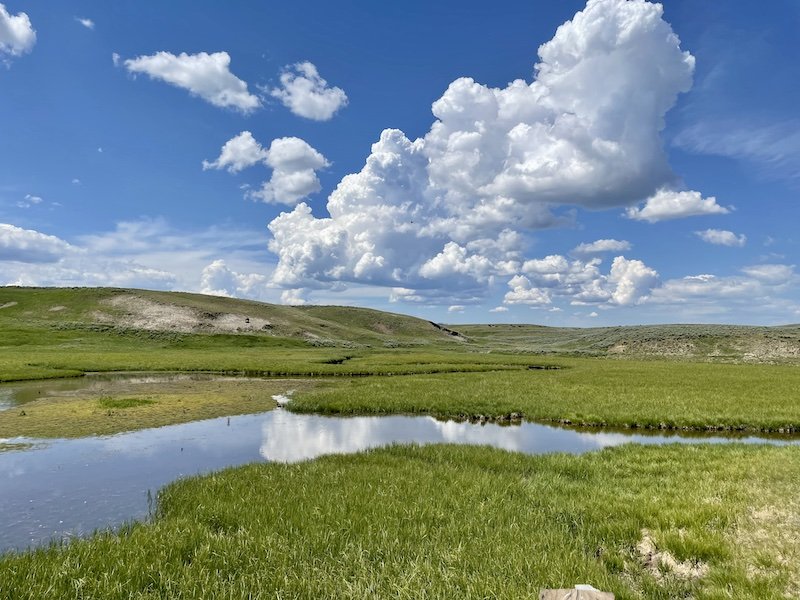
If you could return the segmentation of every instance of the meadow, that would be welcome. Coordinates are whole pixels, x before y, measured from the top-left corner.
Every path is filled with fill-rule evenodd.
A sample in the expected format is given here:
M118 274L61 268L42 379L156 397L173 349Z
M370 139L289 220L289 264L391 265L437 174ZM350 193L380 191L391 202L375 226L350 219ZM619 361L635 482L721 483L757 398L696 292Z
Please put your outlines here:
M300 394L290 406L292 411L331 414L429 414L446 418L476 419L483 416L491 418L517 413L529 420L595 427L756 431L790 433L800 431L800 368L787 365L741 365L668 361L618 360L562 357L553 363L561 368L511 370L506 372L426 374L409 377L373 377L353 380Z
M759 599L794 597L800 592L800 501L796 484L800 463L800 448L725 446L626 446L580 456L559 455L528 456L483 448L453 446L393 447L351 456L334 456L292 465L266 464L246 466L171 484L161 494L157 514L151 523L133 523L118 534L103 533L86 540L0 558L0 597L22 599L53 597L93 599L164 598L537 598L540 587L569 587L580 581L614 592L619 600L644 598Z
M65 544L0 557L0 598L454 598L536 598L540 587L568 587L585 581L620 598L780 598L800 596L800 448L737 444L647 446L630 445L588 454L527 456L484 448L454 446L392 447L350 456L332 456L292 465L256 464L178 481L161 491L153 519ZM39 399L0 413L0 437L58 437L110 433L273 408L272 394L296 388L289 410L328 414L428 414L445 418L491 420L517 413L528 420L575 426L780 432L786 435L800 430L800 370L795 359L797 328L736 328L677 326L582 331L510 326L451 329L408 317L340 307L274 307L225 299L143 292L134 303L131 290L11 290L0 295L0 381L79 376L96 371L200 372L270 377L260 381L196 382L145 389L111 388L103 392ZM136 326L138 301L153 314L170 313L191 324L183 330ZM213 329L234 315L241 330ZM652 352L665 339L668 358ZM751 354L772 343L780 352ZM768 357L771 364L751 364L753 356ZM0 441L0 452L20 450Z
M11 438L21 436L35 438L69 438L111 434L225 416L263 412L275 408L276 403L271 396L285 393L288 389L299 390L309 387L309 382L281 379L259 380L239 379L163 382L144 384L127 384L123 381L106 383L101 389L42 397L9 410L0 411L0 438Z

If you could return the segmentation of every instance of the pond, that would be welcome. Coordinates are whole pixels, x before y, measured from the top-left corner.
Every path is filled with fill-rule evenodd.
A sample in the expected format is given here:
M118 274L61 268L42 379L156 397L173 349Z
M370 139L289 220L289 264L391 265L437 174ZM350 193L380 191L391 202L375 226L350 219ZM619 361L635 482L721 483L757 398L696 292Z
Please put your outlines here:
M350 453L393 443L447 443L484 445L531 454L554 452L581 453L632 442L650 444L706 442L799 443L793 439L750 437L717 434L661 433L648 434L617 431L572 429L525 422L513 425L445 421L423 416L332 417L313 415L298 415L279 409L265 413L213 419L115 435L74 439L38 440L18 438L1 442L30 444L27 448L0 451L0 552L42 545L51 540L67 539L147 517L157 490L176 479L253 462L295 462L333 453ZM155 375L129 374L0 386L0 397L10 408L44 395L65 394L122 380L129 384L171 381L181 377L213 379L210 375Z

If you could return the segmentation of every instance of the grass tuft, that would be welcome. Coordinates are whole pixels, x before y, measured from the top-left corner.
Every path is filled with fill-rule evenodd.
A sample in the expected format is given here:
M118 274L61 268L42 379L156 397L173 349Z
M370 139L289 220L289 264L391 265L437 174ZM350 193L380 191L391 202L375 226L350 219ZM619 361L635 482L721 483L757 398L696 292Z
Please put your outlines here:
M154 398L144 397L140 398L132 397L126 398L104 397L98 400L97 402L100 407L106 409L124 409L140 407L154 404L155 402Z

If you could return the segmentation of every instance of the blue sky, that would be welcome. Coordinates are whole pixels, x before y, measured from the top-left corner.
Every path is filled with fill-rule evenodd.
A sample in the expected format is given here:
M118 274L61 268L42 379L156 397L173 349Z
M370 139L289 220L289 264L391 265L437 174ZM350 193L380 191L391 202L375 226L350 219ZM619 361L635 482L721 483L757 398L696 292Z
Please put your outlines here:
M100 285L198 291L286 303L354 304L407 313L445 322L525 322L580 326L661 322L800 323L800 276L798 272L800 161L800 65L797 61L800 6L792 0L764 3L676 0L660 5L634 0L373 3L58 2L4 0L0 7L0 285Z

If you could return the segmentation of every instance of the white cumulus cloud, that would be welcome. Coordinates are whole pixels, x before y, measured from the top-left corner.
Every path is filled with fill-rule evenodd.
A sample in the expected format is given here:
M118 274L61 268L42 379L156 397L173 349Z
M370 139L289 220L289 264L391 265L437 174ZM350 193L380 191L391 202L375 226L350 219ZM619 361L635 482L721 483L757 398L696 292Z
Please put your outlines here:
M231 270L222 259L217 259L205 267L201 273L200 292L206 294L233 297L249 297L258 296L257 288L262 287L266 284L268 278L260 274L244 274Z
M36 33L27 14L23 12L13 15L9 13L4 4L0 3L0 58L4 54L13 57L18 57L25 53L30 52L36 41Z
M270 180L264 183L261 189L251 192L248 196L269 203L280 203L292 206L297 204L300 200L321 190L321 186L316 171L330 165L324 156L302 139L294 137L286 137L273 140L267 153L265 163L273 169Z
M549 290L534 286L528 278L522 275L516 275L509 281L508 285L511 289L504 295L504 303L509 304L546 305L552 302Z
M249 131L244 131L225 143L218 158L213 161L203 160L203 169L227 169L231 174L259 163L273 170L271 176L258 190L248 191L245 196L268 203L282 203L293 207L302 199L321 190L321 185L316 172L330 165L324 156L302 139L295 137L286 137L273 140L268 149L261 146Z
M287 289L282 291L280 298L281 303L283 304L300 306L308 303L306 296L307 290L303 288L296 288L294 289Z
M559 299L567 300L574 305L610 305L627 306L641 303L659 283L658 273L638 260L627 259L623 256L616 256L607 275L600 270L601 260L596 258L585 261L579 259L571 261L560 255L551 255L544 258L525 261L521 266L522 274L515 275L508 283L510 290L504 297L504 304L548 305Z
M612 239L601 239L590 243L582 243L575 247L570 253L574 255L584 255L599 254L607 252L622 252L630 250L632 246L629 241Z
M259 98L248 91L247 83L235 76L230 70L230 55L226 52L189 54L183 53L176 55L163 51L153 54L125 60L124 65L130 73L145 73L150 77L187 90L193 95L197 96L217 107L234 108L246 114L262 106Z
M401 130L386 129L374 145L361 171L344 177L328 199L326 216L316 217L304 202L270 222L270 249L279 257L273 283L286 287L328 287L341 282L374 284L410 292L392 292L393 299L426 298L453 304L453 297L481 297L494 278L516 274L523 262L524 232L562 224L572 217L559 211L561 206L576 205L594 209L628 205L653 196L677 180L667 163L660 134L666 114L679 94L691 88L694 60L662 17L662 6L638 0L589 0L585 9L559 28L552 40L541 46L534 81L516 80L504 88L492 88L465 77L454 81L432 107L435 121L425 136L411 141ZM572 283L572 288L590 300L604 293L606 302L614 292L606 288L588 289ZM581 275L567 271L550 274L575 279ZM581 263L579 270L597 270L593 263Z
M654 195L647 199L643 207L629 207L625 214L628 218L653 223L665 220L695 216L721 214L726 214L731 211L727 208L719 205L714 197L703 198L700 192L694 191L682 191L678 192L666 189L660 189Z
M738 235L733 232L727 230L711 229L707 229L702 231L696 231L695 234L702 240L710 244L737 247L744 247L748 238L743 234Z
M52 263L57 262L66 256L75 253L80 250L60 238L33 230L24 229L10 224L0 223L0 261L10 261L24 263Z
M296 115L309 119L320 121L330 120L336 112L347 105L348 101L347 95L341 88L328 86L327 81L320 76L316 67L313 63L307 61L287 66L280 77L281 87L267 90L273 97L277 98Z
M718 276L711 274L702 274L667 280L663 285L653 290L646 302L650 304L675 305L682 309L706 314L724 314L736 309L762 315L772 313L773 317L798 307L796 302L780 295L796 289L800 277L795 273L794 265L778 264L761 264L742 268L742 275Z
M608 280L612 287L611 300L618 305L629 305L638 303L645 299L649 293L659 283L659 277L656 271L638 260L628 260L621 256L614 258Z
M225 143L222 147L220 155L215 161L203 161L203 169L227 169L231 174L266 160L268 152L255 139L250 131L244 131Z

